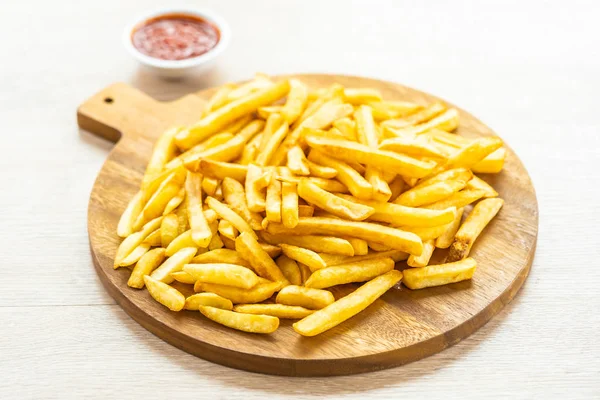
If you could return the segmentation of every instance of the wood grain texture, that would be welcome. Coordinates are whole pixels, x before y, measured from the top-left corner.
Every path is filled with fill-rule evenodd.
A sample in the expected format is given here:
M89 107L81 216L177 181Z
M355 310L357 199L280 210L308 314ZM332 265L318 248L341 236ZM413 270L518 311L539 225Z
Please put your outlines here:
M137 190L154 139L170 126L196 122L203 103L213 91L209 90L168 103L159 103L127 85L115 84L90 98L78 109L78 121L81 127L113 140L123 135L100 172L92 191L88 212L88 227L91 247L98 274L109 292L128 314L153 333L179 348L209 360L233 367L272 374L300 376L341 375L377 370L407 363L437 352L463 339L485 323L513 298L527 277L535 250L538 221L537 201L529 176L516 155L510 150L505 168L501 174L486 177L506 200L505 207L474 246L472 255L480 264L473 281L417 291L392 290L361 314L331 330L313 338L300 337L291 328L291 323L283 322L280 329L267 337L230 330L205 319L193 312L170 313L153 300L148 293L127 287L128 270L112 270L112 258L120 240L115 234L116 224L129 199ZM366 78L326 75L295 75L314 89L338 82L347 87L372 87L380 89L385 99L413 101L424 105L432 101L434 97L400 85ZM461 121L458 134L468 137L492 135L492 131L468 113L461 111Z

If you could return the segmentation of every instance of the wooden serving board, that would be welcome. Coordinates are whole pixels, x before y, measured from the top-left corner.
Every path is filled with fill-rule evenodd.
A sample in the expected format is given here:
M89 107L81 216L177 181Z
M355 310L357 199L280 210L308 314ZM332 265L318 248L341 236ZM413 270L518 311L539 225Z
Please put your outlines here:
M424 290L392 289L363 312L329 331L315 337L302 337L292 330L290 321L282 320L280 329L270 335L251 334L235 331L217 324L192 311L171 312L151 298L147 291L129 288L126 284L130 271L125 268L114 270L112 266L114 253L120 241L115 232L118 220L128 201L137 191L155 139L169 126L196 122L204 104L214 90L210 89L167 103L161 103L125 84L114 84L87 100L78 110L78 122L80 127L117 143L101 170L92 191L88 211L88 225L90 244L97 273L109 293L126 312L148 330L175 346L205 359L234 368L279 375L308 376L342 375L378 370L407 363L436 353L468 336L484 324L515 296L528 275L535 251L538 227L538 207L533 185L519 158L509 148L503 173L483 177L500 193L505 202L504 207L476 242L470 254L479 262L473 280ZM381 90L385 99L410 101L425 104L437 99L433 96L396 84L366 78L330 75L295 75L313 88L322 87L338 82L348 87L373 87ZM492 130L461 109L459 134L469 137L493 135Z

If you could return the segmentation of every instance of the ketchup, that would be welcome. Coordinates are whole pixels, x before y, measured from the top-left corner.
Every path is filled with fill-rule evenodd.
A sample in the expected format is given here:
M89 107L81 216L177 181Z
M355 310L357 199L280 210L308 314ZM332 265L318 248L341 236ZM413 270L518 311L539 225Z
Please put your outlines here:
M146 21L132 32L131 40L135 48L145 55L158 59L169 60L182 60L200 56L206 53L216 46L220 38L220 33L217 27L202 18L190 15L180 14L170 14L159 16Z

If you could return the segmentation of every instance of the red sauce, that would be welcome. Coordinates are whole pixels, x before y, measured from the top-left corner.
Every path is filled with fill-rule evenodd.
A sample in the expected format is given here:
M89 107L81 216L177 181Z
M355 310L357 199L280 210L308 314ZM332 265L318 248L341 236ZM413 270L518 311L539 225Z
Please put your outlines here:
M132 32L132 42L135 48L144 54L151 57L166 60L181 60L196 57L206 53L216 46L220 38L220 33L217 27L202 18L190 15L174 14L160 16L146 21Z

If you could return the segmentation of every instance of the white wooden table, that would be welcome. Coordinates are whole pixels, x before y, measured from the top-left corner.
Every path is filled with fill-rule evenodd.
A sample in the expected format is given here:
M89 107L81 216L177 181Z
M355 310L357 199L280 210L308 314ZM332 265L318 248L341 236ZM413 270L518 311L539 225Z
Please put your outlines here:
M198 5L215 9L229 21L235 37L231 47L212 72L184 82L164 82L139 71L120 44L122 27L138 13L170 2L106 0L99 2L39 1L7 1L0 3L0 224L0 399L43 398L280 398L483 398L600 398L600 200L600 121L598 97L600 90L600 7L598 1L542 2L503 1L494 5L476 1L234 1L197 1ZM540 207L540 227L537 253L529 279L516 299L480 331L445 352L399 368L351 377L303 379L264 376L226 368L195 358L159 340L128 317L104 291L96 276L89 253L86 229L86 209L90 187L112 145L77 129L74 112L81 101L113 81L126 81L161 99L171 99L202 88L249 77L255 73L329 72L362 75L400 82L446 98L473 113L498 132L521 157L534 180Z

